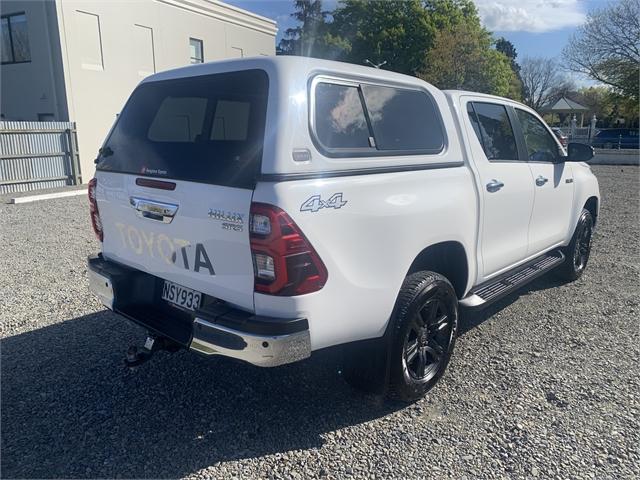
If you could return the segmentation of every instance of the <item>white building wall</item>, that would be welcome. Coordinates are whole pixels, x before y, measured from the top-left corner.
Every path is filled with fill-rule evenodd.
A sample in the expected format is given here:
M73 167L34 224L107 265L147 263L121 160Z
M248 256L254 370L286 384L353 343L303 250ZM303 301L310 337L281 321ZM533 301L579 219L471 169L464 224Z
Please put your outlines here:
M155 72L189 64L189 38L193 37L203 41L204 62L239 56L275 55L276 26L274 22L219 2L200 0L93 1L89 0L57 0L58 20L60 27L70 119L77 122L81 167L84 183L94 174L93 160L105 136L131 92L144 77Z
M2 87L2 112L8 120L37 120L37 113L54 113L57 120L68 120L77 122L82 178L85 183L94 175L94 160L100 145L131 92L144 77L155 72L190 64L189 37L203 40L204 62L242 56L275 55L276 25L273 21L215 0L58 0L52 2L1 0L2 14L26 11L33 62L13 65L2 65L0 76Z
M0 66L0 111L5 120L37 121L39 115L47 115L48 120L66 120L67 112L60 50L59 46L57 25L50 23L50 18L55 16L55 4L38 1L23 1L1 0L0 5L0 15L24 13L27 18L31 61L26 63L4 64Z

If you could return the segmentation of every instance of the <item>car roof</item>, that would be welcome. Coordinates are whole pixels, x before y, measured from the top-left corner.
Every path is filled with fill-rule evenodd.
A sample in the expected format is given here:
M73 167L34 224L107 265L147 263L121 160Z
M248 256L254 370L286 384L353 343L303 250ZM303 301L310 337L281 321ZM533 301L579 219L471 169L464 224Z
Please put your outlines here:
M530 111L532 109L523 103L512 99L489 94L463 90L443 90L444 94L457 101L460 97L467 96L479 97L490 101L497 101L501 103L506 103L521 107L526 110Z
M312 76L319 74L325 74L365 81L376 80L391 84L395 83L407 86L420 87L432 90L438 88L416 77L382 69L378 69L368 66L310 57L280 55L278 56L265 56L249 57L238 59L228 59L186 66L160 72L145 78L141 83L244 70L262 69L270 73L278 73L280 77L292 83L305 82ZM518 106L528 110L532 110L523 103L507 98L475 92L460 90L443 90L446 96L456 98L465 95L471 95Z
M347 75L353 77L373 78L394 83L421 85L427 83L419 78L394 72L356 64L298 56L258 56L239 59L230 59L180 67L160 72L145 78L142 83L164 80L243 70L258 69L263 69L269 72L277 71L287 78L306 78L318 72L328 72L338 75Z

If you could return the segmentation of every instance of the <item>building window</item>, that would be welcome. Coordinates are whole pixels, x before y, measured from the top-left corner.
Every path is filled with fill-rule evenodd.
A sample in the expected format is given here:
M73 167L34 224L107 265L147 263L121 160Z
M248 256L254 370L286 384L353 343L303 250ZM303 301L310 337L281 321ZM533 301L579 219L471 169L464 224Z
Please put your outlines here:
M26 15L22 12L17 14L5 15L0 18L1 56L1 63L4 64L30 62L31 58Z
M134 60L136 64L138 75L144 77L152 74L156 72L155 63L155 57L154 46L153 29L142 25L134 24L133 35L133 43L132 47Z
M78 37L83 41L77 42L76 46L82 68L87 70L104 71L103 51L101 35L100 19L98 15L88 12L77 10L75 13L75 27Z
M190 56L190 63L193 64L203 63L204 59L203 54L203 41L195 38L189 38Z

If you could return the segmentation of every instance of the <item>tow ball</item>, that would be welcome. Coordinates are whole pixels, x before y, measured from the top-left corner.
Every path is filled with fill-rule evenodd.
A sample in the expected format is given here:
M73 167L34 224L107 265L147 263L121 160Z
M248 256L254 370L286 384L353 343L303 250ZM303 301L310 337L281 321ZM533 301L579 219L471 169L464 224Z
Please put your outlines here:
M154 353L161 350L167 351L173 353L180 349L179 345L165 337L159 337L149 334L146 339L143 347L139 350L137 346L133 345L128 348L125 360L125 365L130 368L138 366L150 360Z

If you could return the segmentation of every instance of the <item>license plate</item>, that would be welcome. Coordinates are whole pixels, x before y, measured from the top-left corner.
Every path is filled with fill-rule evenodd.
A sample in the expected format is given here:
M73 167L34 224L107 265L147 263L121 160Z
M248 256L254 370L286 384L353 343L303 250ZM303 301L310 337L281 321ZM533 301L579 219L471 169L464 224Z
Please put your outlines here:
M165 280L162 292L162 298L171 304L183 308L194 311L199 307L201 299L201 293L196 291Z

